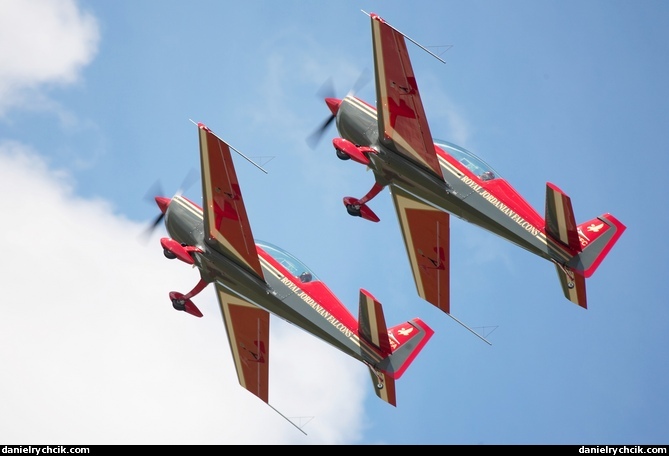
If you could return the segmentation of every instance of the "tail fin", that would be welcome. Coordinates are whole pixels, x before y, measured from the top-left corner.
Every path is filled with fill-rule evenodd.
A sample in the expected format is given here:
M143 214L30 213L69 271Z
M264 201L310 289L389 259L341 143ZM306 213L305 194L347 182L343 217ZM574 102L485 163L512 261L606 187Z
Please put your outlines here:
M405 323L387 329L381 304L366 290L360 288L359 309L359 334L361 338L378 348L383 355L383 359L374 366L368 365L377 396L394 406L396 405L395 380L399 379L435 332L420 319L415 318Z
M592 275L623 233L626 227L612 215L607 213L581 224L576 225L570 198L555 185L547 182L545 228L546 234L558 242L570 248L575 254L566 262L554 260L564 293L567 299L587 309L585 279Z
M626 229L624 225L612 215L607 213L579 225L578 228L579 239L582 246L582 252L574 259L570 262L570 266L583 273L586 278L590 277L595 271Z

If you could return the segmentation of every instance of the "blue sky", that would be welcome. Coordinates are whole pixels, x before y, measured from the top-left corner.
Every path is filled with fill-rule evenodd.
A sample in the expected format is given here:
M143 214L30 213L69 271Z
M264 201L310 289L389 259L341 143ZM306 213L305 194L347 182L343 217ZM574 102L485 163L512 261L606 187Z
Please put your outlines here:
M5 195L2 237L3 312L0 321L0 441L12 444L667 444L669 434L669 307L666 182L669 114L669 4L663 1L412 1L294 1L143 1L3 0L0 4L0 189ZM372 64L369 18L360 11L375 12L425 47L452 46L440 62L410 43L409 50L433 135L465 147L485 159L542 213L547 180L570 195L578 223L609 211L628 229L588 283L589 310L580 309L563 298L553 265L457 218L451 224L452 314L488 335L488 346L417 296L396 217L386 190L371 203L381 220L376 224L346 215L341 197L366 194L374 178L361 165L336 159L330 140L337 134L333 127L314 150L304 141L329 112L317 92L330 77L341 97ZM177 191L186 174L199 168L197 130L189 119L200 121L269 171L266 175L236 156L236 165L255 237L284 247L315 271L354 313L361 286L383 303L389 326L420 316L437 332L397 384L396 409L375 397L366 367L278 318L273 320L270 401L283 414L305 424L306 437L238 384L214 293L208 288L195 299L205 315L201 320L173 310L167 293L192 289L198 272L163 257L157 231L147 244L140 235L158 209L144 197L158 179L167 197ZM374 103L372 79L357 95ZM199 182L185 193L199 202Z

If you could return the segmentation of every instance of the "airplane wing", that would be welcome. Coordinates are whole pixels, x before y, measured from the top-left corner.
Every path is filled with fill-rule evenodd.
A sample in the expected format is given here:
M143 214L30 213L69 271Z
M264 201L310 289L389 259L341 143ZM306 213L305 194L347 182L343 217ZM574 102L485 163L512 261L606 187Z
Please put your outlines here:
M450 313L450 214L427 204L402 188L396 185L389 185L398 217L418 293L421 297L446 313Z
M377 98L377 105L379 132L383 132L381 143L420 165L435 176L443 180L443 175L436 155L435 148L408 53L404 36L376 15L371 15Z
M265 402L269 404L269 324L270 314L265 310L230 293L222 285L216 284L216 292L225 325L232 354L239 381L242 386Z
M229 145L219 138L204 125L198 124L199 131L202 174L204 222L205 237L209 245L226 256L235 260L241 265L261 278L264 278L237 177L232 159Z

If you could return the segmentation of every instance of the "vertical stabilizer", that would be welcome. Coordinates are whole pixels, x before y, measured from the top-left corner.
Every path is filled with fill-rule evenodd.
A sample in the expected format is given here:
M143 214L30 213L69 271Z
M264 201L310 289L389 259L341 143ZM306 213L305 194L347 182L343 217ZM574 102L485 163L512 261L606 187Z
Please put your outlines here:
M383 359L375 365L368 364L371 376L377 396L392 405L396 406L395 380L398 380L435 332L420 319L416 318L401 324L387 328L381 304L366 290L360 289L358 333L363 340L374 346L381 352Z
M397 325L389 329L388 334L390 341L392 353L384 362L388 361L388 369L386 369L395 379L399 379L435 332L419 318L415 318L407 322Z
M570 198L555 185L547 182L546 196L545 231L548 237L572 251L570 258L566 261L562 259L553 259L563 292L566 298L582 307L587 309L587 300L585 279L591 276L620 237L627 227L610 214L605 214L578 225L576 223Z
M592 275L615 244L626 229L626 227L612 215L607 213L579 225L577 229L582 247L582 251L569 265L578 270L587 278Z

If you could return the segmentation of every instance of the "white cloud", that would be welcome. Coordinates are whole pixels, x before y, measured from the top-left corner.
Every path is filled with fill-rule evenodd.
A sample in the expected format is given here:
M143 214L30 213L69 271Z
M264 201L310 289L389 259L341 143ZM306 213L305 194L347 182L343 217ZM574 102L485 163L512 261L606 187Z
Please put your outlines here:
M99 29L95 17L88 13L81 11L75 0L3 0L0 4L0 114L5 113L7 109L22 104L32 95L41 95L33 92L38 88L44 89L45 84L69 84L78 80L81 69L90 62L96 53L99 40Z
M0 404L0 427L5 444L215 444L352 443L360 438L362 399L372 389L364 366L298 329L273 318L271 339L270 402L283 414L305 425L305 437L273 410L239 385L216 299L209 288L195 298L205 316L201 320L173 310L168 298L169 290L189 291L199 279L197 271L163 258L157 234L148 246L139 241L145 227L115 214L108 202L77 197L68 172L52 169L39 154L18 142L0 142L0 191L7 197L0 232L5 245L0 265L4 295L0 325ZM81 12L75 2L66 0L7 0L0 3L0 114L30 99L53 105L41 92L51 84L73 83L97 51L98 31L95 17Z
M208 288L194 299L205 315L201 320L173 310L167 296L170 290L189 291L198 279L197 271L177 261L165 260L156 233L147 246L137 237L145 227L113 214L107 202L82 199L73 193L67 173L52 170L38 154L17 143L0 143L0 190L5 196L0 234L4 246L0 269L4 281L0 339L0 427L5 444L248 444L353 443L360 438L363 398L373 390L365 367L325 343L277 319L272 318L272 364L270 376L270 401L283 414L301 422L314 417L305 427L306 437L238 384L224 328L212 289Z

